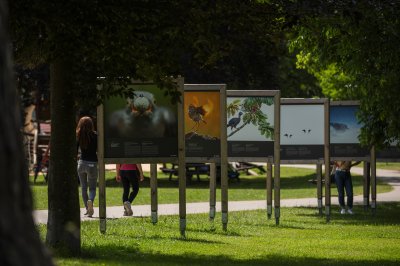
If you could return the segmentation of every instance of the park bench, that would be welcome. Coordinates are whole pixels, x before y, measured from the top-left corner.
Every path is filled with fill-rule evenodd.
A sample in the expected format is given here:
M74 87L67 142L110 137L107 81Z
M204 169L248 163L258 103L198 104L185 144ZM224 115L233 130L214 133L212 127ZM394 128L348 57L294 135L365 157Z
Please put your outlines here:
M200 181L200 175L205 175L209 176L210 174L210 167L208 164L202 163L187 163L186 166L186 176L188 180L191 180L194 175L198 176L197 177L197 180ZM162 172L169 175L169 180L172 180L172 176L177 176L178 174L178 167L176 164L172 164L169 168L165 163L160 169ZM233 167L228 167L228 178L231 179L235 179L239 181L240 181L239 177L239 173L232 168ZM217 171L217 179L219 180L220 178L219 171Z
M257 165L252 163L246 162L238 162L236 163L235 164L235 170L239 172L242 171L246 173L247 175L251 174L248 172L253 169L258 169L261 174L266 172L265 171L264 167L261 165Z
M187 163L186 166L186 177L190 180L192 179L193 175L197 175L197 180L200 181L200 175L208 175L209 177L210 171L209 165L208 165L204 163ZM168 174L169 174L169 180L172 180L172 176L177 176L178 174L178 165L174 164L172 164L169 168L165 163L160 169L163 173Z

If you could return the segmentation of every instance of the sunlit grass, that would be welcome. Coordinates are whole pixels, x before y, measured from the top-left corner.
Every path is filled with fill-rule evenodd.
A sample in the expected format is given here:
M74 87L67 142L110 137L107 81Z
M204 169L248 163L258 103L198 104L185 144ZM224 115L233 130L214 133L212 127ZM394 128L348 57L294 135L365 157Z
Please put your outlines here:
M380 162L376 164L376 166L378 169L395 170L400 171L400 163L396 163L392 162L394 163L386 162Z
M221 227L219 212L214 222L208 222L208 214L187 215L187 224L186 239L179 236L179 216L160 216L158 225L152 225L149 218L126 218L107 221L107 231L104 235L98 232L99 225L97 221L83 222L81 230L82 234L82 256L78 258L55 258L58 265L364 265L399 265L400 257L400 203L379 205L375 216L363 211L361 207L355 206L356 215L343 215L333 212L331 222L327 224L324 217L318 216L314 208L281 208L281 224L276 227L274 219L268 220L264 211L229 212L228 232L224 232ZM45 226L39 226L43 237L45 233Z
M281 199L317 197L316 185L308 181L316 178L315 170L311 169L306 169L286 167L281 167ZM229 191L228 193L230 201L250 200L262 200L266 198L266 177L263 175L254 176L241 174L240 178L240 182L232 179L229 183ZM171 203L178 203L178 181L176 176L170 182L167 175L160 173L158 175L158 204ZM209 179L207 175L202 175L199 182L195 176L187 185L186 198L187 202L207 202L209 199ZM106 202L107 206L115 206L122 205L122 188L121 184L115 181L115 172L109 171L106 174ZM40 175L36 184L31 183L34 199L35 209L47 209L47 186ZM145 173L146 179L141 183L141 187L138 195L134 202L137 205L150 204L150 196L149 173ZM353 175L354 195L361 195L363 190L362 176ZM382 183L378 183L377 191L380 193L390 191L391 187ZM333 197L337 195L336 187L333 183L331 192ZM219 201L221 193L218 185L217 192L217 201ZM83 207L82 199L80 201L81 207ZM97 205L98 196L94 204Z

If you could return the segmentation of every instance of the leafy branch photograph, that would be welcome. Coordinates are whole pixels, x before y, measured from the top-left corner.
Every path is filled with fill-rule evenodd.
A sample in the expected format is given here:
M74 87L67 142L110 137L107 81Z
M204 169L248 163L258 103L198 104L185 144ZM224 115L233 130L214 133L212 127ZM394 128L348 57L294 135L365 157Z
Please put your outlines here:
M270 106L274 105L274 97L247 97L242 100L238 99L233 100L227 107L228 122L227 127L232 131L228 134L228 138L232 136L244 128L248 125L254 125L258 130L261 135L268 139L273 139L274 133L274 129L268 120L268 115L264 113L261 109L263 104Z

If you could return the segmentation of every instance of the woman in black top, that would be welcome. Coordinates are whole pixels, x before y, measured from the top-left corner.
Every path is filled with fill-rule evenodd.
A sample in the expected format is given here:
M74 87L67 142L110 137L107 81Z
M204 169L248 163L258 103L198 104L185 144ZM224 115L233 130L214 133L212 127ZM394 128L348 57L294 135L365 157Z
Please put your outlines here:
M82 198L87 211L85 214L92 218L93 212L94 214L93 204L96 194L96 188L98 175L97 158L97 134L94 130L94 126L91 118L87 116L80 118L76 130L77 145L77 149L81 151L77 169L80 181L82 192ZM89 196L88 193L88 188L89 190Z

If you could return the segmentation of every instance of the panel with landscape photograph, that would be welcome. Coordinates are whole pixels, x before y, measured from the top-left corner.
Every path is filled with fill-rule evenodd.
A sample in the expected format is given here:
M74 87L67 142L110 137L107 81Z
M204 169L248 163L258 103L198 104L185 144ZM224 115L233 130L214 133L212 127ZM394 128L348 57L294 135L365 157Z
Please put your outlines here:
M362 125L358 120L356 114L358 110L358 105L330 105L330 151L331 157L365 157L369 155L368 149L361 147L360 142L358 138Z

